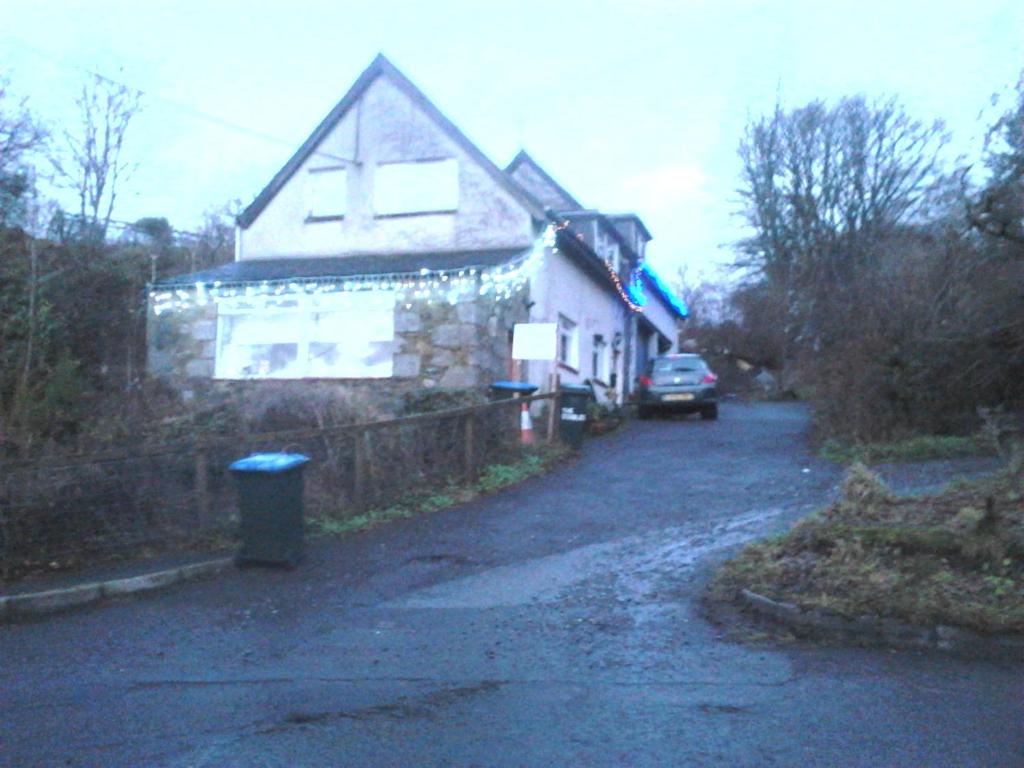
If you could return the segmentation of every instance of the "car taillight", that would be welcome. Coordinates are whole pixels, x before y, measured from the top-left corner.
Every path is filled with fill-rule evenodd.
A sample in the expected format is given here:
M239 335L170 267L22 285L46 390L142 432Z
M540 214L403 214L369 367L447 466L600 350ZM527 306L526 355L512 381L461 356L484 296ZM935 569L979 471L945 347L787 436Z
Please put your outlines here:
M639 377L638 381L641 386L652 386L653 382L651 378L645 375Z
M718 379L717 375L711 372L708 372L701 381L702 384L711 384L716 383Z

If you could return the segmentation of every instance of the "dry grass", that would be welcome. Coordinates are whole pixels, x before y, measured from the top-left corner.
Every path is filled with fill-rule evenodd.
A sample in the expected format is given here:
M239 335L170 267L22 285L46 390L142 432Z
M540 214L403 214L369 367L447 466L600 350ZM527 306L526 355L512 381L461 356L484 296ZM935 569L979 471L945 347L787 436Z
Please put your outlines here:
M857 462L872 464L887 462L908 462L985 455L997 455L996 447L983 435L968 436L919 436L903 440L871 443L845 443L834 439L826 440L820 447L820 454L823 458L842 464L852 464Z
M960 483L930 497L898 497L864 466L856 464L848 472L839 501L799 523L787 535L750 546L723 567L712 584L710 598L729 602L743 588L808 608L823 608L846 616L883 615L923 624L944 623L986 632L1024 632L1024 474L1018 466L974 483Z

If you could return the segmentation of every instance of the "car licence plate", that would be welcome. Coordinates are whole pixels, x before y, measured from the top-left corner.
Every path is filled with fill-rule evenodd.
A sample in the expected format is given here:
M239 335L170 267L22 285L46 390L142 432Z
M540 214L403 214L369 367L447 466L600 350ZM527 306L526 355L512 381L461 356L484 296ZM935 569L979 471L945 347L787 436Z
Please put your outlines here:
M691 393L679 393L675 394L668 394L663 396L663 401L688 401L693 399L694 395Z

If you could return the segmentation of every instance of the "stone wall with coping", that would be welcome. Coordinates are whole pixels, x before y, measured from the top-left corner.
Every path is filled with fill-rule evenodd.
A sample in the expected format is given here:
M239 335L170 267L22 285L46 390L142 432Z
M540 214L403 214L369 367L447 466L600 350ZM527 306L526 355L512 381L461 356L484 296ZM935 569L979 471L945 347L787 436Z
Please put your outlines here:
M149 375L166 381L187 399L205 396L229 395L231 399L258 410L304 393L317 402L334 394L341 404L365 411L370 419L400 413L407 393L435 389L474 389L483 391L492 381L509 378L510 333L514 323L527 321L526 289L505 300L472 294L462 297L457 303L416 301L410 305L395 303L393 377L384 379L219 380L215 378L217 307L213 301L156 315L149 306L147 326Z

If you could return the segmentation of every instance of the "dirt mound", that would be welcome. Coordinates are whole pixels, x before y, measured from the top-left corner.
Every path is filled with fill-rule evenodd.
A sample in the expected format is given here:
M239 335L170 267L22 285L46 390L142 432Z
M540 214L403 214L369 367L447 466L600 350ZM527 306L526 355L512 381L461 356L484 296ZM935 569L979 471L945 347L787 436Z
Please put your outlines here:
M799 523L787 535L750 546L722 568L711 586L712 599L733 600L742 588L803 607L829 610L851 618L866 615L886 616L924 624L942 623L985 632L1024 632L1024 474L1018 466L977 482L956 484L933 496L899 497L862 465L854 465L847 474L839 501Z

